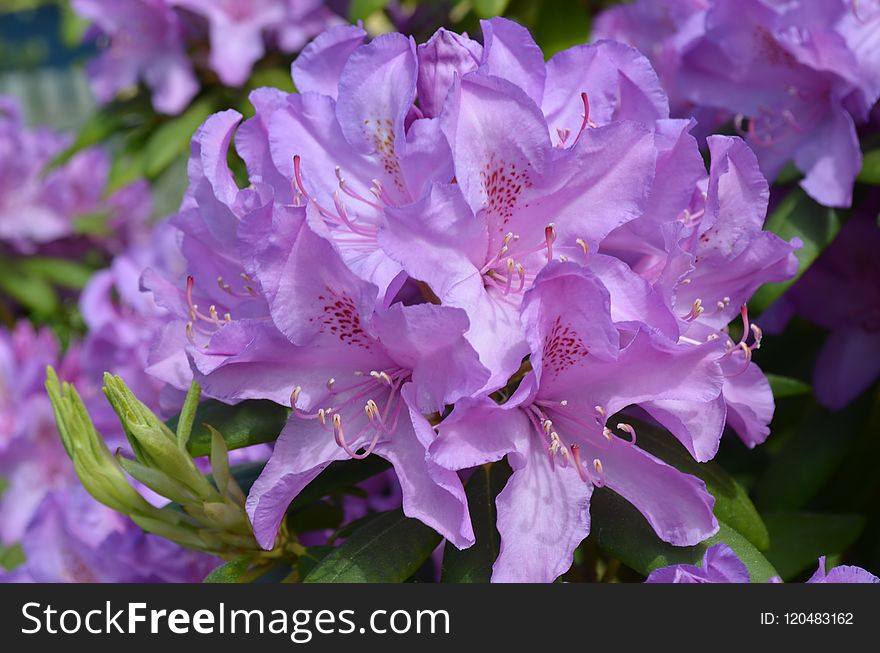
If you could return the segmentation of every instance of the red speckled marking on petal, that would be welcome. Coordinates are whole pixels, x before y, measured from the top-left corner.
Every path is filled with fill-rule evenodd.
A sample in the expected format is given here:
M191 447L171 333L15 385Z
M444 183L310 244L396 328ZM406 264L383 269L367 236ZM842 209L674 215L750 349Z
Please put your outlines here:
M319 295L318 299L323 303L322 332L334 335L342 342L349 345L368 349L372 347L374 341L363 328L359 313L353 300L346 292L339 293L327 287L327 295Z
M364 132L367 142L374 146L381 160L384 171L392 178L397 188L402 194L406 191L403 183L401 169L395 148L396 133L391 119L377 119L373 120L365 119L364 124Z
M556 375L568 369L588 355L589 351L582 339L572 327L562 324L561 318L557 317L549 334L545 340L542 356L542 364L546 371Z
M490 229L494 229L503 234L508 231L507 225L513 216L523 190L532 186L528 171L525 166L507 162L497 163L492 156L480 173L481 180L487 197L486 213L490 224Z

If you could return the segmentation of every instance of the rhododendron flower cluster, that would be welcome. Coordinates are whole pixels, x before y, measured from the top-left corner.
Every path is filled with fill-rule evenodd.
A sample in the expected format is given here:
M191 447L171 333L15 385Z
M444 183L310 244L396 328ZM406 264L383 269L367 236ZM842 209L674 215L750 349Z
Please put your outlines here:
M253 65L264 56L267 46L289 53L299 50L310 39L327 27L341 21L321 0L73 0L73 9L94 23L89 37L100 36L107 49L89 64L88 71L97 100L104 103L111 101L122 91L142 81L151 90L154 108L161 113L175 114L182 111L199 91L196 67L202 63L189 52L205 41L210 45L206 63L226 86L242 86L249 78Z
M763 173L772 180L790 161L805 175L800 185L821 204L838 207L851 205L852 187L863 162L855 126L866 121L880 94L880 4L875 0L846 0L777 2L773 0L643 0L607 10L596 19L594 38L613 38L636 46L652 60L670 97L674 116L695 116L709 131L731 119L757 153Z
M606 486L637 506L661 539L678 546L696 545L718 531L712 497L701 480L677 470L639 447L635 417L654 420L669 430L698 462L713 458L727 423L750 448L766 439L774 405L768 382L752 359L763 335L745 306L759 284L791 278L798 264L792 252L800 246L762 230L769 190L754 153L738 137L709 138L711 165L706 170L688 119L671 119L665 92L647 59L629 46L608 42L572 47L547 61L525 28L501 18L482 22L482 42L441 29L424 45L397 33L369 40L359 26L328 30L305 48L292 67L298 95L267 88L252 92L253 118L229 110L210 117L193 138L187 197L171 224L179 231L186 269L178 276L148 270L141 282L173 317L151 355L151 372L169 384L184 388L190 368L205 394L231 403L261 397L292 407L291 416L246 503L258 543L270 549L290 502L333 461L378 455L390 461L400 482L404 513L434 528L458 549L473 545L474 533L459 472L506 458L514 472L496 501L501 546L492 580L552 581L569 568L573 551L589 532L592 488ZM250 176L247 188L238 187L227 162L232 141ZM727 332L733 320L742 323L739 337Z

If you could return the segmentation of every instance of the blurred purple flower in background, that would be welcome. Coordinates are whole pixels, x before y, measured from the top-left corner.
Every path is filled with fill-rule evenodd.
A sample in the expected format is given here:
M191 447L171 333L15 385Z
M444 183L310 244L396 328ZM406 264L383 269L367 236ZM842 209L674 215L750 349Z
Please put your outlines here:
M668 0L661 2L644 0L605 11L596 21L594 37L619 39L639 47L654 63L672 100L674 114L708 120L707 129L715 129L730 116L757 154L765 176L773 180L789 161L806 175L800 184L816 201L829 206L850 206L852 199L852 186L862 164L855 124L867 122L870 110L880 95L880 2L840 0L824 2L772 2L768 0Z
M152 202L148 184L144 181L136 181L106 196L110 167L109 154L97 147L81 150L65 163L46 171L46 167L71 143L69 138L45 128L31 129L25 126L18 105L9 98L0 98L0 247L11 255L59 255L75 258L92 245L110 253L122 251L128 244L149 236L148 218L152 212ZM98 218L101 222L100 228L90 236L83 235L78 219Z
M104 51L86 66L95 96L100 103L109 103L122 91L134 86L142 81L151 89L154 108L161 113L175 114L181 112L198 92L199 85L186 49L184 25L166 0L72 0L73 10L94 23L86 38L100 36L106 42Z
M180 114L200 91L199 67L207 64L225 86L240 87L247 81L254 65L271 48L289 54L300 50L309 39L342 20L320 0L73 0L73 9L94 24L85 38L98 38L102 52L88 64L87 70L97 101L107 103L142 81L150 90L155 111L167 114ZM207 62L203 62L201 52L208 48Z
M880 375L880 229L877 222L880 211L880 195L875 193L867 198L843 227L834 241L794 285L771 308L762 319L770 333L781 333L792 316L798 315L830 332L816 362L813 374L813 389L816 397L824 406L839 411L870 387Z
M225 85L232 86L242 86L249 78L253 65L265 55L267 42L285 52L290 53L299 50L312 38L328 27L341 20L319 0L165 0L169 6L182 8L207 20L210 45L209 65Z
M25 558L24 564L7 573L0 572L0 582L198 582L218 563L212 557L179 548L162 538L146 534L127 518L94 500L80 484L56 430L51 406L43 388L46 365L53 365L62 377L75 384L82 384L82 350L76 345L61 357L56 339L49 330L35 331L27 322L21 322L12 332L0 328L0 474L8 485L0 496L0 544L7 547L20 544Z

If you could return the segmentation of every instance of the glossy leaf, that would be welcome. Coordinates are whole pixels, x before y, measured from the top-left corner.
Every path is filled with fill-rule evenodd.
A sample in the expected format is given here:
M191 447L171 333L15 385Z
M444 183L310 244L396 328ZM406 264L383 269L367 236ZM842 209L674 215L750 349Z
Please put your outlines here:
M757 510L743 487L725 471L721 466L714 462L696 463L684 447L668 433L650 425L639 423L636 427L638 434L638 446L660 458L683 472L698 477L705 482L708 490L715 498L714 512L719 519L738 532L760 550L766 550L770 544L767 530Z
M208 574L203 581L205 583L242 583L249 582L253 575L251 571L251 567L253 560L253 556L243 556L223 564L217 567Z
M619 496L605 488L595 490L591 501L592 535L603 552L646 576L655 569L673 564L683 563L701 565L707 548L721 542L728 544L737 554L748 568L752 582L766 582L778 573L770 562L745 537L721 521L719 533L698 545L690 547L675 547L660 540L637 509Z
M756 503L762 511L795 510L803 509L819 493L841 464L856 433L858 424L863 423L865 407L863 402L857 402L844 411L833 413L817 406L806 412L793 432L785 434L784 443L774 457L755 488Z
M212 426L222 433L228 450L232 450L276 440L287 420L289 409L267 400L247 400L235 405L228 405L215 400L208 400L201 403L196 411L192 431L186 444L188 452L194 457L210 455L212 440L212 435L208 425ZM170 429L176 432L178 425L179 415L166 422Z
M316 566L322 562L325 557L335 550L332 546L317 545L319 546L308 547L298 557L298 569L300 578L305 578Z
M798 379L772 374L765 374L770 385L774 398L779 399L797 396L808 395L812 394L812 389L809 384Z
M800 512L776 512L764 515L771 538L771 546L767 553L767 557L779 572L783 580L791 580L805 570L816 567L818 558L823 555L833 555L842 553L856 541L865 526L865 519L859 515Z
M476 469L466 485L469 510L476 538L475 544L470 548L459 550L449 542L446 543L443 560L442 582L461 583L489 582L492 574L492 566L499 553L500 537L496 527L496 508L495 499L506 484L511 472L506 462L498 462L484 465Z
M429 557L442 538L434 530L417 520L406 517L401 510L387 512L351 534L347 540L322 560L303 580L308 583L339 583L402 582L412 576Z

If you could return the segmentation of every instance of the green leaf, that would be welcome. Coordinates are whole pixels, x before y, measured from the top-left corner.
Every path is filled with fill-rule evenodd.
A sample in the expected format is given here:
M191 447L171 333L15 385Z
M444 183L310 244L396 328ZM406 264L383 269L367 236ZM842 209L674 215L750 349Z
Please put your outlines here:
M250 582L252 575L251 570L251 566L254 560L253 556L248 555L240 557L225 563L217 567L208 574L203 581L203 583L243 583Z
M349 21L356 22L360 20L365 20L375 13L384 9L388 3L388 0L352 0L349 10Z
M578 44L584 43L589 39L591 28L590 17L584 3L579 0L546 0L540 3L540 13L532 31L537 42L541 47L545 57L549 58L558 52Z
M354 533L342 544L322 560L305 578L303 582L312 583L351 583L402 582L409 578L430 556L442 538L434 530L417 520L405 517L401 509L385 513Z
M863 162L862 167L857 179L860 182L873 185L880 185L880 149L875 149L863 154Z
M95 112L79 130L73 143L65 150L60 153L49 165L49 169L65 164L76 154L84 149L108 140L117 132L122 130L127 120L127 109L124 105L112 104Z
M469 510L477 542L470 548L460 550L450 543L446 542L443 560L442 582L455 583L484 583L490 581L494 562L499 552L500 538L496 526L496 509L495 500L498 494L504 487L511 472L509 466L503 462L484 465L476 469L466 485Z
M800 238L803 242L803 247L794 253L799 261L798 271L795 277L786 281L766 284L759 288L750 302L750 307L757 312L763 312L779 297L806 271L819 255L833 240L840 228L841 224L839 216L834 209L823 206L812 200L802 189L798 188L791 191L768 219L765 227L787 241L794 237Z
M509 0L474 0L473 2L474 10L479 18L490 18L501 15L504 13L509 3Z
M747 539L719 520L719 533L694 547L676 547L662 541L656 535L642 514L633 505L606 488L594 490L591 502L591 535L605 554L613 557L645 576L655 569L673 564L690 564L701 565L706 550L712 545L724 542L734 550L749 570L751 581L762 583L779 574L774 567Z
M813 392L810 385L798 379L768 373L765 375L770 385L774 398L779 399L804 395L809 395Z
M60 5L60 31L62 43L69 49L75 49L82 41L84 36L90 25L90 21L76 13L66 1Z
M197 382L193 379L187 392L183 406L177 417L177 426L175 430L178 446L183 450L187 449L186 448L192 433L192 428L196 417L196 413L201 396L201 388ZM212 452L214 443L213 441L216 437L215 433L208 428L212 436Z
M865 525L865 519L860 515L798 512L776 512L763 515L771 535L771 546L767 553L767 557L779 572L783 580L791 580L804 570L817 565L818 558L823 555L841 554L857 540Z
M682 445L668 433L650 425L638 423L635 425L638 435L638 446L655 455L683 472L696 476L705 482L708 490L715 498L714 512L717 517L739 533L760 550L766 550L770 545L767 529L754 505L743 487L715 462L697 463Z
M786 184L803 179L803 173L796 167L794 163L790 161L783 168L777 176L773 184L777 186Z
M255 70L252 75L247 84L248 91L263 87L269 87L281 90L288 93L294 93L296 90L289 68L263 68Z
M30 274L10 263L0 260L0 293L4 293L35 315L42 317L49 316L59 308L59 298L51 284L44 279Z
M817 406L807 411L793 432L787 433L783 444L772 460L755 488L756 503L762 511L795 510L803 509L823 488L843 461L856 434L858 426L864 422L865 402L856 402L844 411L833 413Z
M227 405L215 400L209 400L201 403L196 411L193 428L186 448L193 457L205 456L210 454L212 443L212 435L207 425L217 428L223 436L229 451L261 443L271 442L277 439L287 420L289 409L267 400L247 400L235 405ZM177 432L179 415L166 422L171 431Z
M332 543L341 540L347 539L350 535L383 515L385 513L373 512L368 512L367 514L344 525L335 532L328 541Z
M81 290L87 284L94 272L90 266L71 260L47 257L29 257L19 261L19 267L25 273L42 279L52 284L74 290Z
M189 150L191 140L195 131L210 115L214 110L215 106L212 98L203 98L193 103L184 113L165 122L153 132L147 141L145 148L143 161L145 174L151 178L155 177L171 164L178 157L186 154Z
M15 544L7 548L0 543L0 567L7 571L11 571L25 563L26 559L23 549L19 544Z
M299 578L304 578L330 553L335 549L332 546L318 545L319 546L307 547L304 553L298 555Z

